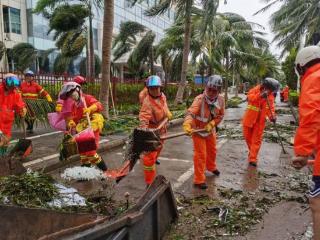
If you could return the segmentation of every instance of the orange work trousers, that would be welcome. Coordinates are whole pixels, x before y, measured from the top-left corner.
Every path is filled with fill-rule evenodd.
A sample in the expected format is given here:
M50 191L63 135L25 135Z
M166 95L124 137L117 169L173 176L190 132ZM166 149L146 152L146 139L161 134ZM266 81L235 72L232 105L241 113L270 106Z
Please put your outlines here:
M265 127L265 123L256 122L252 127L243 126L243 135L247 144L249 152L248 159L249 162L253 162L256 163L257 161L258 154L262 143L263 132Z
M197 134L193 134L192 136L194 148L194 182L195 184L199 184L204 183L206 179L205 174L205 170L212 171L216 170L216 134L210 134L209 136L205 137L201 137L201 136Z
M97 163L101 162L102 158L97 154L97 150L91 150L93 151L88 151L80 154L80 158L81 164L99 164ZM94 133L95 137L95 140L97 148L98 150L100 138L100 135L99 131L95 131Z
M148 184L148 185L152 183L154 179L156 174L156 170L155 165L156 161L159 156L162 149L162 147L158 149L158 150L146 153L142 158L143 162L144 175L146 184Z

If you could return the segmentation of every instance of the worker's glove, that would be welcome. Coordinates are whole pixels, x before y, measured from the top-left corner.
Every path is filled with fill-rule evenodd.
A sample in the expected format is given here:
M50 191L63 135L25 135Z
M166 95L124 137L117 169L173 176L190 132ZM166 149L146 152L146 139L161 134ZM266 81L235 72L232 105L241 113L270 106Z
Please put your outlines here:
M261 98L267 99L268 95L268 92L267 91L263 91L260 95Z
M308 156L295 156L297 157L293 157L292 160L292 166L297 169L299 170L300 169L307 165L308 161Z
M102 114L96 113L92 115L92 119L91 124L93 131L97 131L101 132L104 126L104 116L103 118Z
M167 112L167 116L168 120L171 120L173 118L173 114L168 110Z
M276 123L277 118L275 117L271 117L270 121L274 123Z
M27 109L25 107L21 109L20 111L20 115L23 119L25 117L27 113Z
M59 113L62 111L63 105L59 103L56 105L55 111Z
M191 124L187 123L184 123L183 125L183 129L185 132L186 133L189 135L192 135L193 131L192 126L191 128Z
M212 131L215 126L215 123L216 122L212 121L210 122L206 125L204 129L208 132L212 132Z
M0 147L7 146L9 142L9 138L0 130Z
M49 94L47 95L46 96L47 101L51 103L52 101L53 103L53 101L50 95Z
M91 105L90 107L86 108L83 109L83 113L84 115L88 113L89 115L97 111L98 109L97 105L95 104Z
M78 133L81 132L87 128L88 128L88 123L86 119L85 119L81 121L76 125L76 130Z
M69 120L68 124L68 128L71 129L76 127L76 123L72 120Z

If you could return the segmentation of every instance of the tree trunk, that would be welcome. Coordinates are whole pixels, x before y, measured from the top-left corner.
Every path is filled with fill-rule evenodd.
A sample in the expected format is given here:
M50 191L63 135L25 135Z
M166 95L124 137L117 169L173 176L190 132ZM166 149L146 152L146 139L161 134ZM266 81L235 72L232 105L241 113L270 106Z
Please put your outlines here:
M104 110L103 112L106 117L109 118L109 91L110 81L111 59L111 49L113 32L114 14L114 0L104 0L104 17L103 34L102 57L102 79L100 93L100 100L103 106L104 106Z
M238 97L239 91L240 79L240 75L241 74L237 73L236 76L235 82L236 80L235 84L236 86L235 93L235 97Z
M230 61L229 63L230 59L229 57L229 53L227 50L226 59L226 66L225 64L226 68L227 76L224 82L224 87L225 85L224 89L225 95L225 103L227 107L228 95L228 76Z
M150 71L151 75L155 75L154 66L154 49L152 45L150 53Z
M90 82L93 82L95 77L95 64L94 51L93 34L92 19L92 15L90 15L89 18L89 60L90 58L89 63L90 63L89 67L90 71L89 69ZM92 8L90 5L90 12L92 12L91 9Z
M187 73L188 69L188 59L190 50L191 30L191 12L193 0L186 0L186 6L185 27L185 31L184 42L183 55L181 71L181 78L175 101L174 103L177 104L181 104L183 101L183 97L186 84Z

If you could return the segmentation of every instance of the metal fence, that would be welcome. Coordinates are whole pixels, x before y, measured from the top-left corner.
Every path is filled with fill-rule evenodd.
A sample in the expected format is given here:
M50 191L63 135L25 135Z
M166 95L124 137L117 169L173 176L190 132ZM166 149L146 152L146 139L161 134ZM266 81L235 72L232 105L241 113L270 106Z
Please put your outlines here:
M74 76L63 74L59 75L55 74L35 74L34 78L35 78L36 82L45 88L54 99L57 99L60 90L63 84L68 81L72 81ZM111 77L111 84L112 94L115 98L117 95L116 88L117 90L117 85L139 85L143 84L143 80L139 79L130 79L126 78L121 80L117 77ZM90 79L92 80L86 84L83 88L84 92L94 96L98 98L99 96L102 78L98 77L100 78ZM0 76L1 82L7 72L0 72ZM15 73L20 79L24 80L24 74Z

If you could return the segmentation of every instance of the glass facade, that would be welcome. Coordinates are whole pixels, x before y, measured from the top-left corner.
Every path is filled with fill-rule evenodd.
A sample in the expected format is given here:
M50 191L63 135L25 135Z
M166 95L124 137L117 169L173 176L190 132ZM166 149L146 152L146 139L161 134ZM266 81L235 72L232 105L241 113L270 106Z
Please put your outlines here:
M115 14L114 25L116 32L119 31L120 26L121 22L130 21L134 21L139 23L145 26L156 33L156 42L159 42L164 36L164 30L170 27L174 20L175 14L173 10L168 11L164 14L162 16L150 17L144 15L144 11L149 7L153 6L156 2L156 0L146 0L140 4L136 4L133 8L131 5L129 0L115 0Z

